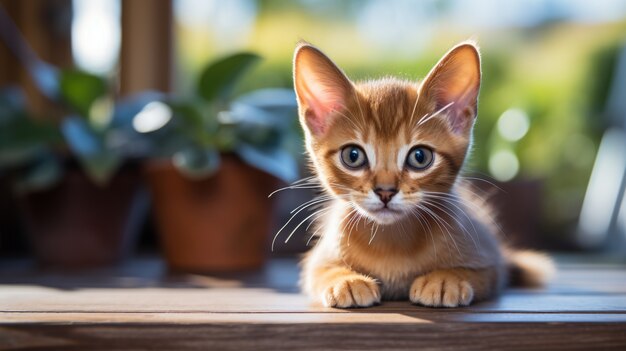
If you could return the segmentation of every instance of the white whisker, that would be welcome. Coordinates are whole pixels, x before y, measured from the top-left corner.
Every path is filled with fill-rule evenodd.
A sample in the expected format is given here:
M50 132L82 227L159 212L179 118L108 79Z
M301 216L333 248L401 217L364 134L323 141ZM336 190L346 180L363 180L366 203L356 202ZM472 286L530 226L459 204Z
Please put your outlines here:
M453 201L443 196L441 196L425 193L428 198L437 199L435 200L445 201L448 205L453 206L464 215L471 225L475 234L477 235L478 240L478 244L480 244L480 237L474 224L474 220L458 205ZM439 202L440 205L445 207L454 212L454 211L444 204ZM476 243L470 233L468 233L474 242L475 246ZM461 225L463 229L467 232L464 226ZM459 224L461 223L455 218ZM463 202L459 204L464 205Z
M460 178L475 181L481 181L486 183L498 189L498 190L503 192L505 193L507 192L494 183L486 179L481 178L477 177L465 176L460 176Z
M331 208L326 208L317 211L308 216L304 219L293 229L284 242L285 243L287 243L299 227L309 219L314 216L316 215L320 215L318 214L323 211L327 211Z
M293 186L295 185L292 185L278 189L274 191L268 195L268 198L272 197L273 195L277 193L285 190L302 189L311 189L322 188L322 186L320 185L299 185Z
M271 244L271 250L273 253L274 249L275 242L278 236L291 221L301 212L305 209L310 206L311 205L302 207L293 214L289 219L277 232L274 236L274 237Z
M411 212L418 221L423 230L428 232L429 236L430 236L433 247L435 253L435 257L438 258L437 250L437 246L434 240L434 236L432 232L432 228L431 228L429 223L428 222L425 218L422 218L422 215L418 209L411 209ZM428 231L424 226L425 223L428 228Z
M308 207L308 206L316 204L325 202L333 199L333 197L329 195L321 195L323 196L316 197L312 199L307 201L293 209L290 213L291 214L298 210L302 207Z
M460 256L461 254L460 250L452 234L449 230L448 227L452 229L452 228L449 223L448 223L439 216L433 211L427 207L426 206L422 206L422 207L435 221L443 231L445 230L444 234L447 234L451 240Z
M378 223L374 223L372 227L372 229L375 224L375 230L371 236L369 241L368 244L369 246L372 243L377 233L380 226Z
M472 240L476 250L477 252L479 249L477 243L472 235L455 215L453 211L444 205L440 203L438 204L432 201L424 200L424 204L429 204L434 207L438 209L444 213L449 217L455 221L462 231L463 231L464 235L468 235L471 239ZM476 229L474 228L475 233L476 233ZM471 224L471 219L470 222Z
M450 102L450 103L443 107L437 111L430 115L425 115L419 120L417 125L418 127L432 119L438 116L444 111L454 104L454 102Z

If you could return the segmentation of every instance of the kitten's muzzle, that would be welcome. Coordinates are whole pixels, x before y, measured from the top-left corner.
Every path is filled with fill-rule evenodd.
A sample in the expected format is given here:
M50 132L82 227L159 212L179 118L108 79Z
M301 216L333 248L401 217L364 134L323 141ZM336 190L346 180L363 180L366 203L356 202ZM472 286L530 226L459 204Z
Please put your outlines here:
M380 200L384 203L385 207L386 207L393 197L395 195L399 192L396 188L385 188L379 187L374 189L374 192L379 196Z

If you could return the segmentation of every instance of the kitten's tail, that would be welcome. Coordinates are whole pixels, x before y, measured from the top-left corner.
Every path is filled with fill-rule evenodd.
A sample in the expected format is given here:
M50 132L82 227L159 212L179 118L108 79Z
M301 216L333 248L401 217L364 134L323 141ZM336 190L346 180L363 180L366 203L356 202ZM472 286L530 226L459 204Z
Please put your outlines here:
M539 252L528 250L507 250L507 260L509 271L509 286L534 287L540 287L546 285L556 273L556 268L552 259L546 254Z

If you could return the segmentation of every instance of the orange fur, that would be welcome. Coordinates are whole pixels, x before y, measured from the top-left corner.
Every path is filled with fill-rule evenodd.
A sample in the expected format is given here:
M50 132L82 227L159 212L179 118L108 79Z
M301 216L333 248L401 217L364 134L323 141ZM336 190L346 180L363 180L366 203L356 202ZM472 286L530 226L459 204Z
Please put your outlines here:
M478 50L474 44L465 42L449 51L420 84L391 78L355 84L323 53L305 42L297 47L294 59L294 81L298 99L300 120L305 132L307 149L320 182L333 199L320 214L320 239L303 261L302 287L312 298L332 307L363 307L378 303L383 299L406 299L422 305L453 307L492 297L506 284L508 273L504 250L494 234L491 221L481 200L475 197L459 176L471 142L471 133L476 115L481 72ZM428 169L413 170L406 165L407 152L414 146L424 146L434 151L434 161ZM354 170L342 163L341 152L348 145L357 145L367 158L367 165ZM388 204L376 192L382 189L393 194ZM541 272L541 264L534 270Z

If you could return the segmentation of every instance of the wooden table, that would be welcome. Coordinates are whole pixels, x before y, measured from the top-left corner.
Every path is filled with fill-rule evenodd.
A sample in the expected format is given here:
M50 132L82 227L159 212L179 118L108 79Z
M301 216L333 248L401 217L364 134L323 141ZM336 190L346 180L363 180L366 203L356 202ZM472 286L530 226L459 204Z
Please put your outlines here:
M35 271L27 263L16 261L0 262L0 350L167 349L237 350L248 349L414 349L426 350L491 349L626 350L626 271L623 266L602 264L562 264L557 279L545 290L509 290L497 300L459 309L434 309L414 306L406 302L385 303L375 308L347 310L329 309L310 304L297 290L298 268L295 259L273 259L262 272L231 276L167 275L161 261L149 258L135 260L116 269L69 274Z

